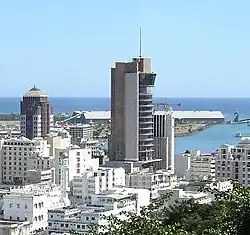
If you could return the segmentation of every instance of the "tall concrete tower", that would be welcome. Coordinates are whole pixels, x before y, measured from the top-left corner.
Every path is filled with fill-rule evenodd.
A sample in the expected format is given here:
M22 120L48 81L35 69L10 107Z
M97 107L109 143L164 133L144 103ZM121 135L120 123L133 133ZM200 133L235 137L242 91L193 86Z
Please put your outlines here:
M37 137L45 137L50 132L50 128L53 123L52 107L48 99L48 95L39 89L34 87L24 94L23 98L20 103L21 113L21 135L26 137L30 139Z
M174 119L172 107L168 106L166 111L156 111L154 115L154 142L155 158L160 159L162 159L162 161L158 163L159 168L161 169L165 169L170 170L174 172L174 159L174 148L175 138Z
M140 58L135 58L130 62L116 62L115 67L111 69L111 138L109 146L109 157L110 161L148 161L152 160L154 156L153 119L153 98L152 89L155 84L156 74L151 72L151 60L147 58L138 57Z

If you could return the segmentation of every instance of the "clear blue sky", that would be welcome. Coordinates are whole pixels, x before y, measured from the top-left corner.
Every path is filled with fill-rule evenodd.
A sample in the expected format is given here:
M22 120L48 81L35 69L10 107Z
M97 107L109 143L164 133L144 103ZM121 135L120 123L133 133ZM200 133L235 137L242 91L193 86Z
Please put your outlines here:
M142 36L143 55L152 58L153 70L158 74L155 92L155 96L182 97L250 97L250 0L237 1L233 0L129 0L123 1L109 0L8 0L0 2L0 96L20 96L28 89L34 85L43 89L51 96L105 97L110 95L110 68L114 61L120 60L124 61L139 55L138 42L139 27L142 26Z

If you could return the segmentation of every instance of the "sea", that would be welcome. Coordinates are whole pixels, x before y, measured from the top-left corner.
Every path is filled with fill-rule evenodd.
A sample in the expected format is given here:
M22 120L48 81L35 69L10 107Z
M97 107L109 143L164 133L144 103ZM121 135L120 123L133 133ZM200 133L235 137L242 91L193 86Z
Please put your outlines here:
M203 152L208 152L215 151L222 144L235 144L240 140L234 136L236 132L241 132L245 136L250 136L250 127L246 124L236 124L232 125L228 124L217 124L201 132L185 137L177 137L175 140L175 152L180 153L186 150L200 150ZM227 120L232 120L234 112L239 112L239 119L250 118L250 98L166 98L156 98L154 102L157 103L166 103L171 104L174 110L215 110L222 111ZM70 113L77 110L94 111L100 110L101 111L110 110L110 98L54 98L50 98L53 108L54 113ZM20 102L20 98L16 98L0 98L0 113L19 113ZM175 105L181 102L181 108Z

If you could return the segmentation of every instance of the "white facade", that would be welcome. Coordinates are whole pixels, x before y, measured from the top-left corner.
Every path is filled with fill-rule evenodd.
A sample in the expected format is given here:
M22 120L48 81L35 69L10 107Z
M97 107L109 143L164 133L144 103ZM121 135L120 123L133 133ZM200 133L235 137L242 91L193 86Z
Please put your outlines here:
M4 212L3 218L6 220L15 221L28 221L32 223L32 231L46 228L48 224L48 210L51 209L58 208L71 205L70 204L67 193L59 188L52 185L31 185L20 188L15 188L11 189L9 194L5 194L2 199L2 209Z
M24 137L16 138L6 140L3 142L1 154L1 169L2 175L1 184L23 184L27 183L27 172L30 170L34 170L39 171L51 169L53 164L53 158L49 157L49 146L47 143L47 141L41 138L37 138L30 140Z
M175 188L177 189L173 189L161 190L160 193L161 195L165 195L167 193L172 193L171 197L167 200L166 204L170 205L175 203L176 199L178 201L184 201L188 200L192 198L197 202L200 204L206 204L211 203L213 199L209 193L200 192L196 191L184 191L183 189Z
M171 170L174 172L174 167L175 162L174 157L174 142L175 134L173 110L169 107L167 111L161 112L155 112L154 115L154 128L155 150L156 158L162 159L161 165L160 169Z
M185 153L183 154L175 154L175 172L177 176L177 177L182 178L184 178L186 175L188 170L189 172L191 164L191 159L190 154L185 154Z
M23 222L13 221L0 220L0 235L26 235L30 234L30 233L32 229L31 223L27 221Z
M146 189L150 190L152 199L153 198L155 198L159 196L158 194L159 190L166 189L166 188L174 186L177 180L175 174L170 171L164 171L158 170L160 171L154 172L143 171L127 174L126 177L126 187L133 188L137 188Z
M242 138L238 144L236 145L227 145L225 144L220 146L216 159L215 166L216 164L216 179L222 181L227 179L231 179L239 181L242 184L246 186L250 186L250 138Z
M6 138L4 139L12 138L16 138L21 136L21 132L18 130L0 130L0 138Z
M73 180L72 187L72 194L75 200L80 199L80 201L86 200L84 201L88 203L89 195L91 198L91 195L98 194L103 191L110 190L115 187L118 186L125 186L125 170L122 168L101 168L96 171L91 171L87 172L81 176L75 176Z
M192 151L190 154L190 168L186 173L186 180L194 181L211 180L215 180L215 158L214 154L208 153L202 153L199 151Z
M92 157L96 157L100 155L100 151L98 145L98 140L85 140L87 141L82 141L81 146L81 147L86 148L90 148L92 153Z
M59 234L68 233L73 230L81 234L89 234L89 229L88 227L91 223L104 224L107 222L100 216L106 215L104 216L114 215L119 216L120 212L124 212L125 211L130 212L139 213L142 207L149 205L150 201L150 191L143 189L137 189L117 188L111 191L106 191L99 195L93 198L90 206L78 206L74 208L63 208L55 210L49 210L49 216L48 227L49 233L55 233Z
M87 149L87 148L84 149L77 146L73 146L65 149L55 149L55 159L54 163L55 171L55 183L64 187L67 187L68 182L72 181L74 176L80 176L89 170L97 170L99 166L99 159L92 158L92 156L91 149Z
M53 133L50 133L46 138L48 143L50 147L50 156L55 156L56 149L66 149L70 147L71 145L71 137L67 131L59 129L59 130L52 129Z

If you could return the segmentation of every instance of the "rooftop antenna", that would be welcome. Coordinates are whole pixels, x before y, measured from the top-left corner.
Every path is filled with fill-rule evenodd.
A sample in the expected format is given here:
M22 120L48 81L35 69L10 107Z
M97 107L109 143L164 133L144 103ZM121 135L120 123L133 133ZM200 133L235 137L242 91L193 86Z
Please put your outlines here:
M139 56L141 59L142 55L142 33L141 28L140 26L139 37Z

